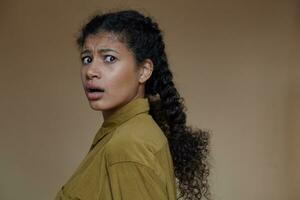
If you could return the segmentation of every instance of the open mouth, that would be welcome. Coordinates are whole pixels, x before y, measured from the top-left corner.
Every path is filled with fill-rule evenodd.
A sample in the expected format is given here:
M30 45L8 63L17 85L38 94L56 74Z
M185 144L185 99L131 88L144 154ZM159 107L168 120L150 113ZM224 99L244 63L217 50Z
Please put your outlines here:
M89 100L90 101L96 101L101 99L102 98L104 94L104 90L99 88L86 88L86 93L87 97Z
M96 92L104 92L104 90L95 88L88 88L87 91L91 93Z

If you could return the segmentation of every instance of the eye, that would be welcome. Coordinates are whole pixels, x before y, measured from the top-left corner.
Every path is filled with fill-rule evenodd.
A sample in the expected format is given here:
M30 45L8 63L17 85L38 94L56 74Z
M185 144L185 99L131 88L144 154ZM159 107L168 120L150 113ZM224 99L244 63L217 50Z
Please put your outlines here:
M105 55L104 58L104 62L111 63L115 62L116 59L117 58L111 55Z
M82 56L81 62L82 60L82 64L86 65L92 62L92 58L89 56L84 56L83 58Z

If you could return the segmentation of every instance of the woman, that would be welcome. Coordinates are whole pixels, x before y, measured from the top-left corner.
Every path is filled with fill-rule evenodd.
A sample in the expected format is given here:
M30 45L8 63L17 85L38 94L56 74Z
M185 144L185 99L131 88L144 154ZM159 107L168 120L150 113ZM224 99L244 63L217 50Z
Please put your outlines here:
M176 89L172 80L173 76L169 68L162 35L157 23L151 19L134 10L125 10L95 16L83 27L77 40L81 55L82 66L81 75L83 86L91 108L102 112L104 122L95 137L88 153L73 175L58 193L56 199L107 200L164 200L209 198L207 178L209 171L207 166L208 144L208 133L201 130L194 130L186 126L186 115L184 111L183 99ZM179 189L176 192L176 179Z

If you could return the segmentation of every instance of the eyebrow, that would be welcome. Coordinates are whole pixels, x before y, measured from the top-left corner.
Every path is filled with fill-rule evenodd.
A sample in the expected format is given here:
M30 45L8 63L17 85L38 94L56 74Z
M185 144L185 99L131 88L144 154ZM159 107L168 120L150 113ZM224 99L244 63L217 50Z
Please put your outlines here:
M106 48L102 48L97 50L99 53L103 53L110 52L111 51L117 53L118 54L120 53L112 49ZM86 49L82 51L81 54L81 55L84 54L92 52L88 49Z

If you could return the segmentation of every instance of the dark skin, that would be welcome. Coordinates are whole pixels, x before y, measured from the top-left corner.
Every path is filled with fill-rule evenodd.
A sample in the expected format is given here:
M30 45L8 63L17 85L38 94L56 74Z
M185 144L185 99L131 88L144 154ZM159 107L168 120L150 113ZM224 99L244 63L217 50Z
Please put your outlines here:
M153 68L153 64L151 60L147 59L141 64L137 65L133 54L124 43L120 42L118 38L114 34L106 32L100 32L99 34L93 35L89 35L86 39L82 49L81 56L82 63L81 76L82 83L84 88L89 84L94 86L101 87L104 91L99 94L99 98L96 100L89 100L89 103L92 109L102 111L103 118L106 119L114 113L117 109L135 99L140 98L144 98L145 94L145 84L152 74ZM86 95L89 96L87 91L85 88Z

